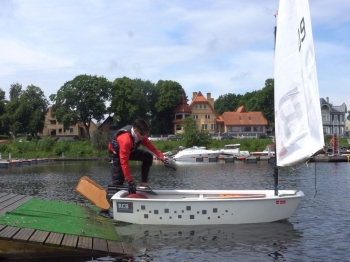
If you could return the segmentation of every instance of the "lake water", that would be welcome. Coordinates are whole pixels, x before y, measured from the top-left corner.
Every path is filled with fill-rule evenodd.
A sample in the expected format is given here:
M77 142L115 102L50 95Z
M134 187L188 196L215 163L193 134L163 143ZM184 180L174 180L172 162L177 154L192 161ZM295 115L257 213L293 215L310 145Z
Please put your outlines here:
M295 171L283 169L280 174L280 189L300 189L306 194L293 216L286 221L271 223L243 225L203 226L158 226L136 225L116 225L117 233L133 238L132 244L138 251L134 256L132 261L222 261L350 261L349 253L350 239L350 163L312 163ZM74 191L80 176L87 175L102 186L106 186L110 180L110 167L108 162L57 162L6 169L0 169L0 191L68 201L87 203L88 202ZM273 180L273 167L265 161L256 164L234 163L203 163L177 164L177 172L165 168L160 162L154 162L150 174L150 184L155 189L265 189L272 188ZM65 260L68 261L129 261L121 258L102 257L82 260ZM134 180L140 181L140 163L133 163L132 168Z

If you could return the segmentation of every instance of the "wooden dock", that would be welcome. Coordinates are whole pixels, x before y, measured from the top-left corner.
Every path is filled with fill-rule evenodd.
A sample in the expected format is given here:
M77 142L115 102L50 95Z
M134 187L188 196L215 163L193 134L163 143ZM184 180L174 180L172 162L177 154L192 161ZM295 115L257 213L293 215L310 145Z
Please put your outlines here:
M124 242L114 241L106 239L66 234L38 230L30 228L18 227L0 224L0 259L4 258L9 259L14 258L33 257L31 258L40 257L87 256L85 255L94 256L111 256L116 255L121 256L128 255L132 255L134 251L129 243ZM0 217L14 210L33 198L33 197L9 193L0 193Z

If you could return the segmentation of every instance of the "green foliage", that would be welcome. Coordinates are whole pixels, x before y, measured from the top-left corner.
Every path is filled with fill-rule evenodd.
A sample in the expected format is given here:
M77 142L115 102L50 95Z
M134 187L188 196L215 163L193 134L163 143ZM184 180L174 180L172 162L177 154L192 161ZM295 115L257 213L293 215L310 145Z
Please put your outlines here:
M274 79L267 79L265 82L265 87L260 90L251 92L247 92L242 98L239 103L240 106L244 105L248 111L261 111L269 123L274 123Z
M56 156L62 156L62 153L70 151L69 150L69 143L70 143L72 142L62 141L61 142L57 142L54 148L54 152Z
M84 126L88 136L90 139L90 133L89 131L92 118L98 121L102 120L107 112L105 102L109 99L109 95L111 87L111 83L106 78L102 77L83 75L79 75L72 80L67 82L58 90L57 94L50 95L50 100L55 103L52 107L52 115L57 118L58 122L62 123L67 130L70 125L75 125L79 120Z
M55 141L51 139L42 139L38 141L37 142L37 149L40 151L46 152L50 152L52 149L55 143Z
M2 154L2 158L4 158L5 154L8 154L9 150L7 143L0 143L0 153Z
M109 111L114 113L114 120L119 122L118 126L121 127L132 123L135 118L140 117L147 120L147 114L149 111L149 106L148 106L145 94L142 91L142 86L139 81L134 81L126 77L115 79L112 85L112 97L110 106Z
M5 109L6 112L1 118L3 124L9 126L11 131L15 135L18 133L31 133L34 137L38 132L42 132L44 126L45 114L47 109L48 103L45 97L43 92L40 88L33 85L29 85L22 93L21 89L21 85L17 84L11 85L10 94L11 100L6 104Z
M215 111L216 111L218 115L222 115L223 113L228 111L231 112L236 111L238 107L240 100L243 96L238 94L238 95L230 93L224 95L220 95L215 101L214 104Z
M106 149L106 145L107 145L110 138L110 137L109 133L105 132L102 132L102 133L97 130L95 130L92 134L91 141L93 146L98 152L98 156L101 156L102 154Z
M172 81L165 81L161 80L156 83L156 88L158 96L158 99L155 105L157 112L156 116L158 121L158 133L166 133L164 134L173 133L174 126L172 122L174 118L174 110L181 101L182 94L186 95L185 91L179 83Z
M182 123L184 131L181 137L181 141L182 141L185 147L199 146L203 146L206 147L210 144L211 140L211 137L210 137L208 132L204 130L198 130L197 127L196 121L191 117L186 117Z

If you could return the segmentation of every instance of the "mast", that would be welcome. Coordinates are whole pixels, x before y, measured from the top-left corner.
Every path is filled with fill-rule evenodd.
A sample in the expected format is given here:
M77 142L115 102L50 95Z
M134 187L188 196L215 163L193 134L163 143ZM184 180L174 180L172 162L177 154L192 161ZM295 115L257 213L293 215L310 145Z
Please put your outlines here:
M277 163L277 158L276 153L277 155L277 150L276 135L274 136L275 144L275 156L274 171L274 175L273 173L274 179L274 191L275 196L278 196L278 191L279 173ZM276 19L276 24L274 28L274 51L276 47L277 25L277 22L278 10L277 10L274 16ZM274 111L275 113L275 110Z

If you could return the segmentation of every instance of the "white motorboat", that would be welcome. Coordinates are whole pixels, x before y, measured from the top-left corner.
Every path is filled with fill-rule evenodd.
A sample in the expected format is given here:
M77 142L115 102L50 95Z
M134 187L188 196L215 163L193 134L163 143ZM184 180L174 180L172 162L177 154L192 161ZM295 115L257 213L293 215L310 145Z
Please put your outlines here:
M273 156L274 158L275 154L275 145L273 144L269 144L263 151L259 151L251 152L251 156Z
M221 155L237 157L241 156L248 157L250 156L249 151L241 151L240 148L240 144L227 144L229 145L225 145L221 150L220 148Z
M176 161L196 161L196 159L203 159L216 158L220 156L221 152L218 150L210 150L203 147L194 146L194 147L184 149L175 154L172 159Z
M121 190L112 197L113 205L113 215L115 220L138 224L169 225L206 225L231 224L254 223L262 223L285 219L289 218L297 207L301 199L305 195L300 191L280 190L278 196L275 196L273 190L153 190L156 195L143 192L141 194L137 194L137 198L129 198L129 194L126 190Z
M323 148L324 141L315 60L309 6L308 0L280 0L278 12L275 54L275 83L274 87L275 111L275 123L276 165L274 165L274 190L155 190L156 195L152 195L148 192L141 195L148 197L143 199L139 194L130 195L124 190L117 192L112 198L114 219L131 223L150 224L185 225L226 224L256 223L276 221L286 219L293 215L304 194L298 190L279 190L279 183L278 179L280 167L294 167L299 164L306 162ZM174 159L190 159L203 154L199 150L206 150L200 148L183 150ZM220 174L213 174L214 178ZM212 156L217 155L214 151ZM210 157L209 153L204 155Z

